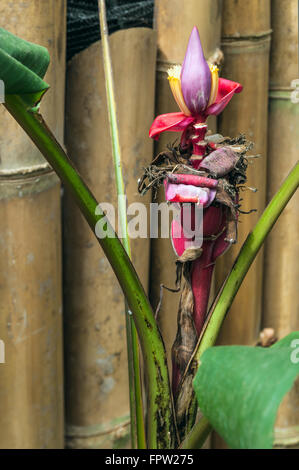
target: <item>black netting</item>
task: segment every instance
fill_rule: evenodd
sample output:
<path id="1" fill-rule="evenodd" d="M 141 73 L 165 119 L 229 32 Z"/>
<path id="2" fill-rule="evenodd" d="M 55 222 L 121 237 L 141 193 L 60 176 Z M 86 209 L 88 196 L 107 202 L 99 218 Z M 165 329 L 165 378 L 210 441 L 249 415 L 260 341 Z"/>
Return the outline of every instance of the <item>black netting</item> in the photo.
<path id="1" fill-rule="evenodd" d="M 67 5 L 67 58 L 69 59 L 76 53 L 84 49 L 100 38 L 100 31 L 98 13 L 98 0 L 68 0 Z M 153 21 L 153 8 L 154 0 L 144 0 L 140 1 L 132 0 L 106 0 L 107 20 L 110 33 L 120 29 L 142 26 L 148 27 L 152 27 Z"/>

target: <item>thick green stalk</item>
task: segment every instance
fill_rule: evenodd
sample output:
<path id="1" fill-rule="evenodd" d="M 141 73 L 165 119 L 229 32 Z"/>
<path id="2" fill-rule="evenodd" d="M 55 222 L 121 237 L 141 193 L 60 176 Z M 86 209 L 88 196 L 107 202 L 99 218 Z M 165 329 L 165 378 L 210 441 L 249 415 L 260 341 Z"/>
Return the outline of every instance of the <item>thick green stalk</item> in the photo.
<path id="1" fill-rule="evenodd" d="M 148 388 L 148 412 L 147 433 L 148 445 L 151 449 L 172 447 L 174 438 L 173 425 L 174 418 L 164 344 L 157 326 L 150 304 L 135 270 L 124 248 L 94 197 L 76 170 L 64 151 L 45 124 L 41 116 L 37 113 L 32 112 L 21 97 L 17 95 L 6 95 L 5 107 L 22 127 L 56 172 L 66 187 L 71 193 L 74 199 L 94 233 L 96 225 L 104 216 L 106 236 L 98 240 L 117 277 L 132 312 L 142 349 Z"/>
<path id="2" fill-rule="evenodd" d="M 204 351 L 215 344 L 221 327 L 226 315 L 241 284 L 245 276 L 263 243 L 283 210 L 299 186 L 299 161 L 297 163 L 283 183 L 266 208 L 253 230 L 248 236 L 243 245 L 236 260 L 215 301 L 211 308 L 207 325 L 197 348 L 190 363 L 188 368 L 196 372 L 200 363 L 200 358 Z M 193 441 L 200 440 L 202 434 L 207 432 L 208 423 L 205 419 L 201 426 L 194 427 L 189 436 Z M 196 397 L 194 395 L 190 406 L 191 410 L 190 417 L 190 421 L 194 420 L 197 409 Z"/>
<path id="3" fill-rule="evenodd" d="M 192 430 L 186 437 L 179 448 L 186 449 L 200 449 L 203 445 L 208 436 L 212 430 L 212 427 L 207 419 L 203 416 L 198 423 L 195 424 Z"/>
<path id="4" fill-rule="evenodd" d="M 115 171 L 115 177 L 118 199 L 118 204 L 121 238 L 128 255 L 131 260 L 131 252 L 127 220 L 125 191 L 122 170 L 120 141 L 119 137 L 117 115 L 112 66 L 108 35 L 108 29 L 106 17 L 106 13 L 105 0 L 99 0 L 98 4 L 101 32 L 104 70 L 108 112 L 112 149 L 112 153 Z M 131 437 L 132 447 L 142 449 L 146 448 L 146 443 L 144 421 L 141 380 L 140 373 L 139 348 L 136 328 L 130 311 L 126 303 L 125 309 L 126 313 L 127 346 L 128 354 L 129 388 L 130 404 L 131 426 Z"/>
<path id="5" fill-rule="evenodd" d="M 134 448 L 143 449 L 147 448 L 146 442 L 142 392 L 142 385 L 140 373 L 139 347 L 136 327 L 130 311 L 126 303 L 126 315 L 127 319 L 126 322 L 127 334 L 128 356 L 129 384 L 131 419 L 133 419 L 133 423 L 131 423 L 131 435 L 132 443 L 134 443 Z"/>

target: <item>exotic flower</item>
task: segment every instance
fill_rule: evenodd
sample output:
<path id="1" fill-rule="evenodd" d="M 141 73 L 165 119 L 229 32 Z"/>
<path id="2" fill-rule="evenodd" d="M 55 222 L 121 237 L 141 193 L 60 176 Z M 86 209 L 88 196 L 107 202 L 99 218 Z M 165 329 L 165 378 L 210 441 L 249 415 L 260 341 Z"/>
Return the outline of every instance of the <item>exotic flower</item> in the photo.
<path id="1" fill-rule="evenodd" d="M 190 36 L 183 64 L 172 67 L 168 72 L 169 84 L 180 112 L 159 115 L 154 121 L 149 132 L 150 137 L 157 139 L 162 132 L 169 131 L 182 132 L 180 147 L 173 150 L 178 153 L 178 157 L 184 157 L 185 167 L 181 166 L 182 173 L 176 173 L 176 167 L 169 173 L 163 175 L 166 201 L 180 206 L 180 215 L 173 220 L 171 234 L 172 244 L 177 257 L 177 280 L 184 279 L 179 307 L 177 335 L 172 349 L 173 367 L 173 390 L 176 395 L 178 391 L 178 386 L 203 327 L 206 317 L 212 274 L 217 257 L 224 253 L 236 239 L 236 230 L 238 193 L 227 193 L 225 187 L 230 184 L 229 177 L 234 171 L 240 157 L 230 145 L 218 145 L 206 137 L 207 127 L 206 120 L 209 115 L 218 115 L 226 106 L 234 94 L 242 91 L 242 86 L 238 83 L 218 77 L 218 68 L 214 65 L 209 65 L 205 59 L 198 31 L 194 26 Z M 184 204 L 188 202 L 189 214 L 185 221 Z M 198 208 L 202 209 L 202 217 L 198 217 Z M 185 395 L 177 395 L 177 399 Z"/>
<path id="2" fill-rule="evenodd" d="M 238 83 L 218 77 L 218 68 L 214 65 L 209 65 L 205 59 L 197 27 L 194 27 L 191 33 L 182 67 L 178 66 L 171 67 L 168 72 L 168 79 L 174 97 L 179 107 L 181 112 L 164 114 L 159 116 L 154 120 L 149 133 L 150 137 L 157 139 L 162 132 L 168 131 L 183 132 L 181 140 L 181 144 L 184 148 L 192 146 L 194 154 L 202 156 L 205 154 L 206 144 L 204 141 L 204 137 L 207 130 L 206 120 L 209 115 L 218 115 L 224 109 L 231 99 L 234 94 L 242 91 L 242 86 Z"/>

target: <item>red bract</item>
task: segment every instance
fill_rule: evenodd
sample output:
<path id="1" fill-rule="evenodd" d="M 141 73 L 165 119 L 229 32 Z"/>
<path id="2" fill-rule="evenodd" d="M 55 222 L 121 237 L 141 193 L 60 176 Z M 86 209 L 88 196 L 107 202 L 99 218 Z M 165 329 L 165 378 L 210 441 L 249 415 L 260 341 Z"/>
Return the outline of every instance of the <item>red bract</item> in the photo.
<path id="1" fill-rule="evenodd" d="M 160 134 L 166 131 L 182 132 L 186 129 L 197 120 L 193 117 L 184 115 L 182 112 L 177 112 L 175 113 L 170 113 L 159 115 L 154 121 L 151 127 L 149 132 L 149 136 L 157 140 Z"/>
<path id="2" fill-rule="evenodd" d="M 215 102 L 209 106 L 206 110 L 206 116 L 211 115 L 217 115 L 221 113 L 227 105 L 235 93 L 239 93 L 243 90 L 243 86 L 239 83 L 222 78 L 219 78 L 219 83 L 217 95 Z"/>

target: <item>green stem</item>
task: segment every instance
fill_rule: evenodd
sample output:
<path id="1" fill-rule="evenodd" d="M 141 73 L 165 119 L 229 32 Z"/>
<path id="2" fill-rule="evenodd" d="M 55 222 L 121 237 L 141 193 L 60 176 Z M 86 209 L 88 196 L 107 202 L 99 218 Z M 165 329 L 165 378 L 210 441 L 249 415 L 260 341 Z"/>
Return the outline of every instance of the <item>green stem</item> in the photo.
<path id="1" fill-rule="evenodd" d="M 131 345 L 131 350 L 129 354 L 131 357 L 131 366 L 129 363 L 129 373 L 134 374 L 131 378 L 132 387 L 135 392 L 131 394 L 134 396 L 134 403 L 132 396 L 133 413 L 135 424 L 132 428 L 136 441 L 136 448 L 141 449 L 147 449 L 146 441 L 143 409 L 142 390 L 140 372 L 139 347 L 136 327 L 129 309 L 127 309 L 127 314 L 128 322 L 127 326 L 130 337 L 127 345 Z M 128 351 L 129 353 L 129 346 Z"/>
<path id="2" fill-rule="evenodd" d="M 108 29 L 106 17 L 106 13 L 105 0 L 98 0 L 98 6 L 101 31 L 104 69 L 109 123 L 115 172 L 115 177 L 118 199 L 118 207 L 120 218 L 120 229 L 122 241 L 128 255 L 131 260 L 131 249 L 128 231 L 125 190 L 122 172 L 121 153 L 120 142 L 118 128 L 117 115 L 112 66 L 108 35 Z M 131 420 L 131 440 L 133 448 L 146 449 L 146 444 L 142 395 L 139 355 L 139 348 L 136 328 L 128 307 L 125 302 L 128 361 L 129 383 L 130 410 Z"/>
<path id="3" fill-rule="evenodd" d="M 211 308 L 207 325 L 199 342 L 188 369 L 193 370 L 194 376 L 200 363 L 200 358 L 206 349 L 214 345 L 217 339 L 221 326 L 237 292 L 245 276 L 263 243 L 283 210 L 299 186 L 299 161 L 294 167 L 268 205 L 253 230 L 247 237 L 231 270 Z M 190 438 L 195 439 L 200 439 L 201 433 L 206 432 L 207 422 L 204 422 L 201 427 L 193 427 Z M 193 397 L 190 406 L 190 422 L 195 419 L 197 408 L 196 398 L 193 393 Z M 197 436 L 192 436 L 193 432 Z"/>
<path id="4" fill-rule="evenodd" d="M 131 256 L 130 249 L 130 245 L 127 228 L 126 206 L 126 202 L 124 184 L 122 172 L 122 167 L 120 143 L 119 137 L 115 97 L 113 76 L 108 36 L 108 31 L 106 17 L 105 0 L 98 0 L 98 4 L 101 30 L 101 38 L 103 54 L 103 59 L 105 79 L 108 113 L 112 148 L 112 152 L 114 163 L 117 193 L 120 197 L 118 202 L 119 206 L 120 220 L 120 225 L 119 229 L 121 234 L 120 238 L 123 238 L 123 243 L 129 256 Z"/>
<path id="5" fill-rule="evenodd" d="M 198 423 L 195 424 L 192 430 L 186 437 L 179 448 L 186 449 L 200 449 L 203 445 L 208 436 L 212 430 L 212 427 L 207 419 L 203 416 Z"/>
<path id="6" fill-rule="evenodd" d="M 136 272 L 124 248 L 94 197 L 76 170 L 64 151 L 48 128 L 39 114 L 31 112 L 22 98 L 17 95 L 6 95 L 5 107 L 22 127 L 56 172 L 66 187 L 70 191 L 86 220 L 94 233 L 96 225 L 101 219 L 105 218 L 106 237 L 97 239 L 101 246 L 116 275 L 133 315 L 143 353 L 145 370 L 148 386 L 148 414 L 147 431 L 148 447 L 153 448 L 170 448 L 173 444 L 173 424 L 174 420 L 169 379 L 164 345 L 149 302 Z"/>

